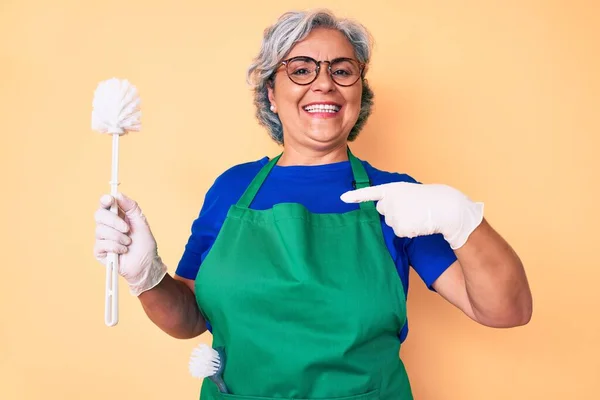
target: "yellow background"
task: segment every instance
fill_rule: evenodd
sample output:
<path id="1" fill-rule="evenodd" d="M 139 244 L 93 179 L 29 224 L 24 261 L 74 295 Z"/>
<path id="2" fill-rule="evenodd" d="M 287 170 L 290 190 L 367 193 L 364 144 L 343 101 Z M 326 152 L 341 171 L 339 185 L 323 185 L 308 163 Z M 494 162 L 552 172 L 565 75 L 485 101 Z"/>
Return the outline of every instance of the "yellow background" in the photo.
<path id="1" fill-rule="evenodd" d="M 104 269 L 93 259 L 94 214 L 100 195 L 109 190 L 111 139 L 90 130 L 91 103 L 97 83 L 112 77 L 127 78 L 140 89 L 143 105 L 143 131 L 122 138 L 120 188 L 139 202 L 151 222 L 163 258 L 173 273 L 206 191 L 218 174 L 233 165 L 280 151 L 255 121 L 251 95 L 245 83 L 245 69 L 258 50 L 263 29 L 288 9 L 325 6 L 342 15 L 359 18 L 373 33 L 377 43 L 368 77 L 376 93 L 376 110 L 353 150 L 380 169 L 406 172 L 424 182 L 445 182 L 486 203 L 486 218 L 511 242 L 525 263 L 535 299 L 534 317 L 528 326 L 507 331 L 480 327 L 425 288 L 414 273 L 409 297 L 410 334 L 402 352 L 418 400 L 596 399 L 600 390 L 598 225 L 599 173 L 600 40 L 599 7 L 597 0 L 546 1 L 524 0 L 302 1 L 64 1 L 1 0 L 0 8 L 1 234 L 3 274 L 0 283 L 0 399 L 196 399 L 201 385 L 187 374 L 190 349 L 210 336 L 184 341 L 171 338 L 153 326 L 121 280 L 120 324 L 108 329 L 103 323 Z"/>

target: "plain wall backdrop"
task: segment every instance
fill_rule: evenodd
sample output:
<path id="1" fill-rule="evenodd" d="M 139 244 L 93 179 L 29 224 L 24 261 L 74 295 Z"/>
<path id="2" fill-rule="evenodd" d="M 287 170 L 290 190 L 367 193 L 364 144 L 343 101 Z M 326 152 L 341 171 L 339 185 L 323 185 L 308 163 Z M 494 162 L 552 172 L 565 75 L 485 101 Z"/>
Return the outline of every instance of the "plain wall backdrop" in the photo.
<path id="1" fill-rule="evenodd" d="M 417 275 L 412 273 L 409 295 L 410 334 L 402 350 L 417 400 L 596 399 L 600 390 L 598 225 L 600 125 L 600 4 L 595 0 L 548 1 L 524 0 L 288 1 L 65 1 L 1 0 L 0 9 L 0 135 L 2 277 L 0 281 L 0 398 L 5 400 L 72 399 L 196 399 L 201 385 L 187 373 L 189 352 L 201 341 L 210 343 L 210 334 L 191 340 L 174 340 L 152 325 L 121 279 L 120 322 L 114 329 L 103 325 L 104 270 L 93 257 L 94 215 L 100 195 L 109 191 L 111 138 L 91 131 L 91 105 L 96 84 L 111 77 L 126 78 L 139 88 L 142 100 L 142 130 L 121 139 L 121 190 L 140 202 L 159 244 L 160 254 L 173 273 L 207 190 L 217 176 L 234 164 L 276 155 L 280 150 L 255 120 L 251 94 L 245 82 L 245 70 L 259 48 L 263 30 L 284 11 L 325 6 L 340 15 L 358 19 L 370 29 L 376 42 L 368 78 L 376 94 L 376 110 L 352 150 L 381 169 L 408 173 L 424 183 L 449 183 L 485 205 L 486 218 L 514 247 L 524 261 L 534 296 L 534 317 L 528 326 L 501 331 L 477 325 L 423 286 Z"/>

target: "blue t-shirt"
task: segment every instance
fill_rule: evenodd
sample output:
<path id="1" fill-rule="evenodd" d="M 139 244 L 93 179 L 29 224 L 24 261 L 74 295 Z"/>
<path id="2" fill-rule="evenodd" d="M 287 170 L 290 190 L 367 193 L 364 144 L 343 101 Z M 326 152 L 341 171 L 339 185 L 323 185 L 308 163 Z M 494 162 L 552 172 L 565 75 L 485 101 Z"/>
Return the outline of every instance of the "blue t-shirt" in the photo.
<path id="1" fill-rule="evenodd" d="M 291 202 L 303 204 L 311 213 L 343 213 L 357 209 L 359 204 L 347 204 L 340 200 L 340 195 L 352 189 L 353 175 L 349 160 L 330 164 L 313 166 L 281 166 L 275 165 L 258 192 L 250 208 L 259 210 L 270 209 L 277 203 Z M 201 265 L 210 250 L 231 206 L 236 204 L 252 180 L 262 167 L 269 162 L 268 156 L 259 160 L 234 166 L 218 177 L 205 196 L 205 200 L 198 217 L 192 224 L 190 236 L 176 271 L 177 275 L 189 279 L 194 280 Z M 406 295 L 408 291 L 409 265 L 413 268 L 430 289 L 432 284 L 456 259 L 455 254 L 440 234 L 411 238 L 398 238 L 381 217 L 384 240 L 395 264 Z M 417 183 L 413 178 L 405 174 L 392 173 L 379 170 L 362 160 L 372 185 L 403 181 Z M 401 341 L 405 339 L 408 332 L 407 323 L 400 334 Z"/>

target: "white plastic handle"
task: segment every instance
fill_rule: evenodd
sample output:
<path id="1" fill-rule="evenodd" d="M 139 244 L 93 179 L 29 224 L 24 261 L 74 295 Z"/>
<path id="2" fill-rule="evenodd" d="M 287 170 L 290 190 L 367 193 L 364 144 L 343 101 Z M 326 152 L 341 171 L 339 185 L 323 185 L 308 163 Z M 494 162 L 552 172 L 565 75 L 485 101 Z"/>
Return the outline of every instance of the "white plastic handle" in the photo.
<path id="1" fill-rule="evenodd" d="M 118 322 L 118 283 L 119 259 L 118 254 L 109 253 L 106 268 L 105 295 L 105 324 L 110 327 L 115 326 Z M 111 195 L 116 198 L 118 191 L 118 164 L 119 142 L 119 134 L 113 134 L 112 149 L 112 176 L 110 184 L 111 186 Z M 111 207 L 111 212 L 118 214 L 118 206 L 115 202 Z"/>
<path id="2" fill-rule="evenodd" d="M 105 304 L 105 324 L 110 327 L 115 326 L 118 322 L 118 267 L 118 255 L 112 253 L 108 255 L 108 260 L 106 268 Z"/>

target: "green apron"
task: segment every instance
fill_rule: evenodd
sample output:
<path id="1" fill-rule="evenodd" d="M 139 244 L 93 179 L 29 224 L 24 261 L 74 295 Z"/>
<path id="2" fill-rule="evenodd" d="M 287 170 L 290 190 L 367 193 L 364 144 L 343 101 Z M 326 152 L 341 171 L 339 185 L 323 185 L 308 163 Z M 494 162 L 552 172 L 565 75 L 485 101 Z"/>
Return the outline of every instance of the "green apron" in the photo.
<path id="1" fill-rule="evenodd" d="M 267 210 L 255 210 L 248 208 L 270 171 L 279 159 L 279 155 L 262 168 L 236 204 L 231 207 L 213 246 L 200 268 L 195 283 L 197 303 L 212 327 L 213 347 L 224 347 L 226 358 L 223 377 L 230 394 L 222 394 L 211 380 L 203 379 L 200 400 L 266 400 L 270 399 L 371 400 L 409 400 L 413 398 L 405 368 L 399 357 L 400 344 L 399 334 L 406 321 L 406 307 L 404 291 L 394 263 L 384 242 L 379 215 L 373 202 L 360 203 L 360 209 L 342 214 L 314 214 L 298 203 L 280 203 Z M 369 179 L 363 166 L 348 150 L 356 188 L 369 186 Z"/>

